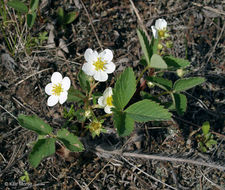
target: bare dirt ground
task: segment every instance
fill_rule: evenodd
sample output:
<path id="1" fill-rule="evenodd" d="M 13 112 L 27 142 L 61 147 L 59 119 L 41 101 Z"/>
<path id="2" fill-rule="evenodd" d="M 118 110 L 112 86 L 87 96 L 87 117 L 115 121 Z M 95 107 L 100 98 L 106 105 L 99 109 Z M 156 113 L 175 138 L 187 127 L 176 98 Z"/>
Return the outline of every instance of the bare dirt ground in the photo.
<path id="1" fill-rule="evenodd" d="M 158 1 L 141 0 L 133 1 L 148 32 L 151 36 L 151 27 L 157 18 L 165 18 L 168 23 L 168 28 L 174 43 L 171 54 L 189 60 L 192 64 L 187 70 L 186 76 L 203 76 L 207 80 L 204 84 L 187 91 L 188 103 L 188 111 L 181 117 L 174 114 L 173 121 L 160 123 L 152 122 L 141 124 L 136 123 L 135 131 L 128 138 L 121 138 L 114 134 L 104 134 L 94 140 L 90 139 L 83 140 L 88 151 L 78 154 L 71 154 L 65 158 L 65 155 L 56 154 L 43 160 L 36 170 L 29 166 L 27 157 L 31 149 L 30 143 L 36 139 L 36 134 L 20 127 L 15 117 L 21 113 L 30 115 L 35 114 L 43 119 L 56 129 L 62 126 L 66 121 L 63 117 L 63 106 L 58 105 L 52 108 L 46 106 L 47 96 L 44 91 L 45 85 L 49 83 L 49 79 L 54 70 L 69 76 L 76 83 L 77 74 L 84 62 L 83 54 L 88 47 L 100 51 L 100 47 L 112 49 L 114 53 L 114 61 L 117 67 L 115 77 L 126 67 L 132 67 L 137 72 L 144 68 L 138 63 L 142 55 L 136 32 L 139 25 L 137 17 L 129 0 L 114 0 L 110 1 L 92 0 L 88 1 L 70 0 L 62 1 L 43 1 L 40 8 L 40 13 L 32 31 L 32 36 L 37 36 L 40 32 L 52 30 L 55 36 L 55 47 L 49 48 L 46 40 L 41 47 L 32 47 L 30 52 L 25 52 L 24 47 L 19 45 L 13 58 L 16 64 L 15 68 L 2 60 L 0 68 L 0 189 L 149 189 L 184 189 L 215 190 L 225 189 L 225 129 L 224 125 L 225 107 L 225 62 L 224 45 L 225 13 L 224 8 L 225 2 L 221 0 L 189 1 L 178 0 Z M 215 137 L 218 143 L 214 148 L 206 153 L 202 153 L 198 148 L 198 142 L 194 133 L 205 121 L 209 121 Z M 63 30 L 58 27 L 56 21 L 56 11 L 59 6 L 68 11 L 75 10 L 79 12 L 78 18 Z M 29 184 L 19 182 L 19 178 L 24 174 L 24 170 L 28 172 L 30 179 Z M 0 34 L 1 54 L 8 53 L 2 34 Z M 68 48 L 68 52 L 64 52 L 60 47 L 60 39 L 64 40 Z M 156 159 L 139 157 L 139 154 L 146 155 L 159 155 Z M 109 128 L 113 128 L 113 123 L 110 119 L 103 124 Z M 103 84 L 99 87 L 104 89 L 107 84 Z M 114 81 L 109 81 L 107 85 L 114 84 Z M 201 163 L 208 163 L 208 166 L 202 166 Z M 65 106 L 69 108 L 70 104 L 66 103 Z M 127 152 L 122 156 L 121 152 Z M 181 162 L 180 158 L 186 159 Z"/>

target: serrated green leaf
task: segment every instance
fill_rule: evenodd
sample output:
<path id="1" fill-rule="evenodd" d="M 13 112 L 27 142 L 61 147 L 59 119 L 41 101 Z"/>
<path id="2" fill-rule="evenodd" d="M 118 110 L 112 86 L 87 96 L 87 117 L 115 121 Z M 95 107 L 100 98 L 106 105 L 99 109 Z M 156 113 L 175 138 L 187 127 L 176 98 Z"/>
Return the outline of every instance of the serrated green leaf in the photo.
<path id="1" fill-rule="evenodd" d="M 136 89 L 136 81 L 134 73 L 132 69 L 133 68 L 126 68 L 117 81 L 113 90 L 113 105 L 119 110 L 123 110 L 123 109 L 127 104 L 130 100 L 134 94 Z"/>
<path id="2" fill-rule="evenodd" d="M 58 130 L 57 135 L 57 139 L 61 141 L 66 147 L 68 149 L 73 152 L 80 152 L 84 150 L 83 144 L 80 141 L 77 136 L 76 136 L 71 133 L 66 129 L 60 129 L 62 130 Z"/>
<path id="3" fill-rule="evenodd" d="M 171 114 L 168 110 L 164 108 L 160 105 L 150 100 L 143 100 L 133 104 L 126 109 L 125 112 L 126 113 L 133 119 L 138 122 L 156 121 L 165 120 L 170 120 L 171 118 Z"/>
<path id="4" fill-rule="evenodd" d="M 90 91 L 90 83 L 88 79 L 89 78 L 81 69 L 80 72 L 78 74 L 78 78 L 81 88 L 86 91 Z"/>
<path id="5" fill-rule="evenodd" d="M 69 12 L 69 13 L 65 15 L 64 22 L 66 24 L 70 24 L 71 23 L 78 17 L 79 13 L 80 12 L 72 11 L 74 12 Z"/>
<path id="6" fill-rule="evenodd" d="M 22 2 L 18 0 L 14 0 L 10 1 L 6 4 L 9 6 L 13 8 L 17 11 L 21 13 L 27 13 L 28 11 L 28 7 Z"/>
<path id="7" fill-rule="evenodd" d="M 203 123 L 202 128 L 203 134 L 206 135 L 209 133 L 210 127 L 210 123 L 207 121 Z"/>
<path id="8" fill-rule="evenodd" d="M 32 12 L 36 11 L 37 7 L 38 9 L 39 0 L 31 0 L 30 5 L 30 9 Z"/>
<path id="9" fill-rule="evenodd" d="M 176 58 L 172 56 L 164 56 L 163 58 L 166 63 L 167 64 L 169 68 L 175 69 L 184 68 L 190 65 L 190 62 L 187 60 L 179 58 Z"/>
<path id="10" fill-rule="evenodd" d="M 145 34 L 142 30 L 138 29 L 137 28 L 137 33 L 141 47 L 145 57 L 145 59 L 148 65 L 150 66 L 150 60 L 151 56 L 150 51 L 150 43 L 147 38 Z"/>
<path id="11" fill-rule="evenodd" d="M 55 153 L 55 143 L 56 139 L 54 138 L 48 138 L 46 139 L 39 139 L 34 146 L 29 156 L 29 161 L 31 165 L 35 168 L 38 166 L 42 159 Z"/>
<path id="12" fill-rule="evenodd" d="M 85 97 L 81 91 L 77 89 L 75 89 L 72 87 L 71 87 L 68 92 L 68 95 L 67 102 L 82 102 Z"/>
<path id="13" fill-rule="evenodd" d="M 114 110 L 113 115 L 114 124 L 116 128 L 119 135 L 120 136 L 127 136 L 133 131 L 134 127 L 134 120 L 125 113 L 121 111 L 118 111 Z"/>
<path id="14" fill-rule="evenodd" d="M 167 69 L 167 65 L 160 55 L 154 54 L 153 54 L 151 58 L 151 62 L 150 67 L 154 68 L 163 69 Z"/>
<path id="15" fill-rule="evenodd" d="M 27 23 L 28 27 L 30 27 L 31 28 L 34 24 L 36 17 L 36 13 L 34 12 L 31 14 L 27 14 Z"/>
<path id="16" fill-rule="evenodd" d="M 161 77 L 147 77 L 146 80 L 147 80 L 154 83 L 155 84 L 161 88 L 163 87 L 163 89 L 167 90 L 171 90 L 172 88 L 172 81 L 171 81 L 167 79 L 165 79 Z"/>
<path id="17" fill-rule="evenodd" d="M 37 116 L 35 115 L 31 116 L 27 116 L 22 114 L 21 113 L 18 117 L 19 124 L 23 127 L 33 131 L 39 134 L 40 135 L 46 135 L 52 133 L 52 128 L 41 119 Z"/>
<path id="18" fill-rule="evenodd" d="M 201 77 L 193 77 L 189 78 L 185 78 L 177 80 L 174 84 L 173 88 L 175 92 L 178 92 L 187 90 L 194 87 L 195 86 L 201 84 L 205 82 L 205 78 Z"/>
<path id="19" fill-rule="evenodd" d="M 156 39 L 152 36 L 150 48 L 150 56 L 154 55 L 152 54 L 157 54 L 158 52 L 158 43 L 159 39 Z"/>
<path id="20" fill-rule="evenodd" d="M 175 103 L 176 110 L 179 115 L 183 115 L 186 111 L 187 107 L 187 99 L 185 95 L 179 93 L 175 93 L 174 95 Z"/>
<path id="21" fill-rule="evenodd" d="M 160 100 L 151 94 L 147 92 L 143 91 L 142 92 L 141 90 L 140 95 L 142 98 L 143 99 L 148 99 L 154 101 L 158 103 L 161 103 Z"/>

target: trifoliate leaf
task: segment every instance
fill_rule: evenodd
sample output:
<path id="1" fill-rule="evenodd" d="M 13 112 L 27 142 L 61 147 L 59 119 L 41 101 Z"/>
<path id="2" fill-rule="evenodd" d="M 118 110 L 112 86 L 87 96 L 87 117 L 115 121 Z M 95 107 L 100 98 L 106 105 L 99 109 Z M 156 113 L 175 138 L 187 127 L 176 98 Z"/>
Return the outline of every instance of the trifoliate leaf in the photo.
<path id="1" fill-rule="evenodd" d="M 117 109 L 122 111 L 123 109 L 127 104 L 130 100 L 134 94 L 136 89 L 136 82 L 134 73 L 132 69 L 130 68 L 128 68 L 124 70 L 124 71 L 121 75 L 117 81 L 113 90 L 113 104 Z"/>
<path id="2" fill-rule="evenodd" d="M 150 67 L 154 68 L 163 69 L 167 69 L 167 65 L 160 55 L 156 54 L 153 54 L 151 58 L 151 62 Z"/>
<path id="3" fill-rule="evenodd" d="M 203 83 L 204 81 L 205 83 L 205 78 L 201 77 L 192 77 L 190 78 L 185 78 L 177 80 L 174 84 L 173 88 L 175 92 L 178 92 L 187 90 L 194 87 L 195 86 Z"/>
<path id="4" fill-rule="evenodd" d="M 113 118 L 115 126 L 120 137 L 121 136 L 126 136 L 128 135 L 133 131 L 134 127 L 134 120 L 125 113 L 121 111 L 114 111 Z"/>
<path id="5" fill-rule="evenodd" d="M 48 138 L 46 139 L 39 139 L 34 146 L 29 156 L 29 161 L 31 165 L 35 168 L 38 166 L 42 159 L 55 153 L 55 143 L 56 139 L 54 138 Z"/>
<path id="6" fill-rule="evenodd" d="M 125 112 L 126 113 L 133 119 L 138 122 L 156 121 L 163 120 L 170 120 L 171 118 L 171 114 L 168 110 L 164 108 L 160 105 L 150 100 L 143 100 L 133 104 L 126 109 Z"/>
<path id="7" fill-rule="evenodd" d="M 57 139 L 61 141 L 66 147 L 68 149 L 73 152 L 79 152 L 84 150 L 83 144 L 80 141 L 77 136 L 76 136 L 71 133 L 66 129 L 60 129 L 62 130 L 58 130 L 57 135 Z"/>
<path id="8" fill-rule="evenodd" d="M 18 117 L 19 124 L 23 127 L 33 131 L 39 134 L 40 135 L 46 135 L 51 133 L 52 132 L 52 128 L 41 119 L 37 116 L 35 115 L 31 116 L 27 116 L 22 114 L 21 113 Z"/>
<path id="9" fill-rule="evenodd" d="M 183 115 L 186 111 L 187 105 L 187 99 L 185 95 L 179 93 L 175 93 L 174 95 L 175 103 L 176 110 L 179 115 Z"/>

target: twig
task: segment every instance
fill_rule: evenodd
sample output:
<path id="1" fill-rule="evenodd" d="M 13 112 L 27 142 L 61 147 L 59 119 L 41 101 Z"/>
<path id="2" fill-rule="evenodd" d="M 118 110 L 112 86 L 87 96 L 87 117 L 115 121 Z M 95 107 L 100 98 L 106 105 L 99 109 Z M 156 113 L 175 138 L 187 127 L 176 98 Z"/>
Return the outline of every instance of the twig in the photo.
<path id="1" fill-rule="evenodd" d="M 119 151 L 107 151 L 97 147 L 96 150 L 98 152 L 102 152 L 107 154 L 116 155 L 120 155 L 126 157 L 132 157 L 146 159 L 157 160 L 173 162 L 177 162 L 188 163 L 190 164 L 204 166 L 213 168 L 218 169 L 222 171 L 225 171 L 225 166 L 218 165 L 215 163 L 208 163 L 200 161 L 192 160 L 191 159 L 177 158 L 165 156 L 155 155 L 140 154 L 125 152 L 123 153 Z"/>
<path id="2" fill-rule="evenodd" d="M 0 106 L 4 111 L 5 111 L 16 120 L 18 121 L 16 117 L 17 116 L 15 116 L 7 110 L 1 105 Z"/>
<path id="3" fill-rule="evenodd" d="M 95 36 L 99 45 L 101 49 L 102 51 L 103 49 L 103 47 L 99 39 L 94 27 L 92 23 L 91 17 L 90 16 L 82 0 L 80 0 L 81 3 L 86 13 L 90 23 Z"/>
<path id="4" fill-rule="evenodd" d="M 200 171 L 201 173 L 205 179 L 218 189 L 220 190 L 224 190 L 224 188 L 216 184 L 206 177 L 200 169 Z"/>
<path id="5" fill-rule="evenodd" d="M 172 189 L 177 190 L 177 188 L 175 188 L 167 184 L 152 176 L 147 173 L 136 166 L 129 161 L 125 158 L 122 156 L 120 157 L 124 160 L 130 165 L 141 172 L 142 173 L 149 177 L 150 178 L 168 187 Z"/>
<path id="6" fill-rule="evenodd" d="M 137 17 L 139 22 L 142 29 L 145 33 L 145 34 L 147 37 L 150 42 L 151 40 L 150 36 L 149 36 L 145 26 L 139 14 L 137 9 L 134 4 L 132 0 L 130 0 L 130 2 L 135 13 Z"/>
<path id="7" fill-rule="evenodd" d="M 192 2 L 193 5 L 200 7 L 205 9 L 216 13 L 219 14 L 225 15 L 225 12 L 221 10 L 216 9 L 208 6 L 204 6 L 198 3 Z"/>
<path id="8" fill-rule="evenodd" d="M 46 68 L 48 69 L 44 69 L 42 70 L 37 72 L 30 75 L 24 79 L 16 83 L 15 86 L 16 86 L 22 83 L 28 79 L 36 75 L 46 71 L 51 70 L 51 68 Z"/>
<path id="9" fill-rule="evenodd" d="M 213 47 L 212 51 L 210 51 L 210 54 L 208 58 L 206 63 L 208 63 L 211 58 L 213 54 L 220 39 L 223 33 L 225 28 L 225 24 L 224 23 L 218 38 L 217 39 L 216 43 L 215 44 Z"/>

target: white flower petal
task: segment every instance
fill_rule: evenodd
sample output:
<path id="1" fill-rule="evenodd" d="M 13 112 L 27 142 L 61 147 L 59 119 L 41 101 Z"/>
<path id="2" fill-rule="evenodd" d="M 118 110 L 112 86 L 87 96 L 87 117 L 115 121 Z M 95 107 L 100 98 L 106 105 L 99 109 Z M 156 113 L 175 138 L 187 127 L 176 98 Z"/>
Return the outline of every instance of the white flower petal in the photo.
<path id="1" fill-rule="evenodd" d="M 64 77 L 62 81 L 62 86 L 63 90 L 68 91 L 71 85 L 71 81 L 70 81 L 69 77 Z"/>
<path id="2" fill-rule="evenodd" d="M 52 83 L 56 84 L 61 82 L 62 80 L 62 76 L 59 72 L 55 72 L 52 74 L 51 81 Z"/>
<path id="3" fill-rule="evenodd" d="M 111 106 L 106 106 L 104 109 L 105 112 L 109 114 L 112 113 L 111 108 L 113 107 Z"/>
<path id="4" fill-rule="evenodd" d="M 108 78 L 108 74 L 105 72 L 101 70 L 97 71 L 94 73 L 94 78 L 96 81 L 103 82 L 107 80 Z"/>
<path id="5" fill-rule="evenodd" d="M 90 63 L 92 63 L 96 61 L 97 61 L 98 53 L 97 52 L 92 50 L 92 49 L 89 48 L 85 51 L 84 56 L 85 60 Z"/>
<path id="6" fill-rule="evenodd" d="M 87 75 L 92 76 L 93 76 L 95 72 L 95 68 L 94 67 L 91 63 L 84 63 L 82 67 L 82 69 Z"/>
<path id="7" fill-rule="evenodd" d="M 155 23 L 155 28 L 158 30 L 165 30 L 167 26 L 167 22 L 163 19 L 157 19 Z"/>
<path id="8" fill-rule="evenodd" d="M 112 96 L 113 92 L 112 93 L 112 89 L 113 88 L 110 87 L 106 88 L 106 89 L 103 94 L 103 95 L 105 99 L 110 96 Z"/>
<path id="9" fill-rule="evenodd" d="M 50 83 L 46 85 L 45 90 L 46 94 L 51 95 L 52 95 L 52 83 Z"/>
<path id="10" fill-rule="evenodd" d="M 104 102 L 104 97 L 102 96 L 98 99 L 98 103 L 101 107 L 105 107 L 106 105 Z"/>
<path id="11" fill-rule="evenodd" d="M 66 101 L 68 96 L 68 92 L 62 92 L 59 97 L 59 103 L 62 104 Z"/>
<path id="12" fill-rule="evenodd" d="M 104 50 L 104 51 L 99 54 L 99 57 L 103 58 L 101 59 L 107 62 L 111 62 L 113 58 L 113 54 L 111 50 L 107 49 Z"/>
<path id="13" fill-rule="evenodd" d="M 154 38 L 157 39 L 158 37 L 158 32 L 156 28 L 154 27 L 156 26 L 151 26 L 151 27 L 153 34 Z"/>
<path id="14" fill-rule="evenodd" d="M 112 62 L 110 62 L 105 65 L 106 69 L 104 70 L 106 73 L 110 73 L 109 74 L 114 72 L 116 67 L 114 63 Z"/>
<path id="15" fill-rule="evenodd" d="M 48 98 L 47 103 L 47 105 L 51 107 L 57 104 L 59 100 L 59 97 L 57 96 L 52 95 Z"/>

